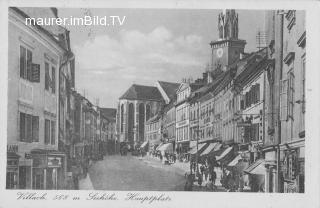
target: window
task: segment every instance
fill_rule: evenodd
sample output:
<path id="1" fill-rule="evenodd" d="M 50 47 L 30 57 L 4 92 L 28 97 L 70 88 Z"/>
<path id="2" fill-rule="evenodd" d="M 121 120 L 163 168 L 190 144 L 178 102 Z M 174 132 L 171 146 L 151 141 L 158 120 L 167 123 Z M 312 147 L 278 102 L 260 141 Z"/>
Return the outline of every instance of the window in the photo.
<path id="1" fill-rule="evenodd" d="M 55 128 L 56 126 L 55 121 L 51 121 L 51 144 L 54 145 L 55 145 Z"/>
<path id="2" fill-rule="evenodd" d="M 305 86 L 305 66 L 306 68 L 305 58 L 303 58 L 302 61 L 302 106 L 301 104 L 302 108 L 302 113 L 305 113 L 305 89 L 306 91 Z"/>
<path id="3" fill-rule="evenodd" d="M 53 67 L 51 68 L 52 72 L 51 70 L 52 78 L 51 76 L 52 80 L 51 85 L 52 89 L 52 93 L 55 94 L 55 86 L 56 80 L 55 75 L 56 77 L 55 73 L 55 69 L 56 71 L 55 67 Z"/>
<path id="4" fill-rule="evenodd" d="M 50 121 L 49 119 L 45 119 L 45 144 L 50 144 L 54 145 L 55 143 L 55 134 L 56 122 L 54 121 Z"/>
<path id="5" fill-rule="evenodd" d="M 285 121 L 287 120 L 288 116 L 288 80 L 286 79 L 281 81 L 280 96 L 280 120 Z"/>
<path id="6" fill-rule="evenodd" d="M 288 118 L 289 116 L 292 120 L 294 115 L 293 112 L 294 104 L 295 100 L 294 95 L 294 77 L 293 70 L 290 70 L 289 74 L 288 75 L 289 79 L 288 88 L 289 86 L 288 91 Z"/>
<path id="7" fill-rule="evenodd" d="M 49 63 L 45 62 L 45 90 L 48 90 L 49 92 L 50 80 L 49 67 Z"/>
<path id="8" fill-rule="evenodd" d="M 32 80 L 32 52 L 28 49 L 22 46 L 20 46 L 20 77 L 27 80 Z"/>
<path id="9" fill-rule="evenodd" d="M 45 120 L 45 144 L 49 144 L 50 142 L 50 120 L 46 119 Z"/>
<path id="10" fill-rule="evenodd" d="M 38 142 L 39 140 L 39 117 L 24 113 L 20 112 L 20 141 L 25 142 Z"/>
<path id="11" fill-rule="evenodd" d="M 55 94 L 56 88 L 56 68 L 53 66 L 51 66 L 51 72 L 50 69 L 50 64 L 47 62 L 45 62 L 45 90 L 50 91 L 51 91 L 51 93 Z M 64 78 L 61 74 L 61 80 L 60 85 L 61 83 L 61 89 L 65 90 L 65 85 Z"/>

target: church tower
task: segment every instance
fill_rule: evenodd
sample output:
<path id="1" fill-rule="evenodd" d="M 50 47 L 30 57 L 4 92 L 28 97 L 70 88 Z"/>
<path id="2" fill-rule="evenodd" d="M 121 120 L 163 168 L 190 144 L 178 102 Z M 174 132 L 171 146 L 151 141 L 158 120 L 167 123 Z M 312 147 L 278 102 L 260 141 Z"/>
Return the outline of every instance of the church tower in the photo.
<path id="1" fill-rule="evenodd" d="M 238 34 L 239 30 L 238 25 L 238 14 L 233 10 L 225 10 L 218 15 L 218 25 L 219 39 L 210 43 L 212 51 L 211 69 L 216 70 L 223 70 L 229 65 L 239 60 L 240 58 L 240 54 L 244 52 L 244 48 L 247 41 L 238 39 Z"/>

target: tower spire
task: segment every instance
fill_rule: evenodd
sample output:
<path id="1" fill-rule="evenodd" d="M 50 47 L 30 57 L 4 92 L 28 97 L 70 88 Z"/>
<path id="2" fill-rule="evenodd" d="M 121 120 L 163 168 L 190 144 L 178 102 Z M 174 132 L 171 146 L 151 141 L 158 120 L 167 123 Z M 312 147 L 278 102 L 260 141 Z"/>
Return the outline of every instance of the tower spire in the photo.
<path id="1" fill-rule="evenodd" d="M 218 16 L 218 23 L 219 39 L 238 39 L 238 14 L 236 13 L 234 9 L 229 10 L 227 9 L 225 10 L 223 10 Z"/>

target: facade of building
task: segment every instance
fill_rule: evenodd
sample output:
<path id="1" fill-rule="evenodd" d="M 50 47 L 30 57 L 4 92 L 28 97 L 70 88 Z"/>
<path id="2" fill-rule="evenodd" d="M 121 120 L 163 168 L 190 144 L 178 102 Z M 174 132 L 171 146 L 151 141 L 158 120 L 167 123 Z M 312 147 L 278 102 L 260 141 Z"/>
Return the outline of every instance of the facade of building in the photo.
<path id="1" fill-rule="evenodd" d="M 177 99 L 175 107 L 176 111 L 176 142 L 178 150 L 178 154 L 182 156 L 187 156 L 187 152 L 188 152 L 190 148 L 190 144 L 194 146 L 195 144 L 194 142 L 190 143 L 190 117 L 189 119 L 190 113 L 190 107 L 189 98 L 191 95 L 191 93 L 198 89 L 202 87 L 204 85 L 201 83 L 182 83 L 179 88 L 176 92 L 177 96 Z M 198 108 L 197 104 L 197 109 L 195 110 L 196 112 Z"/>
<path id="2" fill-rule="evenodd" d="M 268 115 L 266 125 L 266 131 L 265 144 L 269 146 L 263 149 L 265 156 L 269 160 L 273 160 L 276 164 L 272 166 L 268 165 L 268 169 L 272 168 L 272 172 L 274 172 L 273 183 L 270 183 L 271 179 L 268 179 L 267 184 L 271 184 L 266 191 L 281 192 L 304 192 L 304 164 L 305 132 L 305 64 L 306 54 L 305 49 L 306 41 L 305 12 L 292 10 L 270 11 L 266 12 L 266 31 L 270 32 L 267 36 L 268 52 L 268 57 L 274 63 L 267 69 L 270 92 L 267 96 L 268 102 L 266 105 L 268 110 Z"/>
<path id="3" fill-rule="evenodd" d="M 118 135 L 120 143 L 126 143 L 133 147 L 141 145 L 145 140 L 146 130 L 145 132 L 146 123 L 149 119 L 157 116 L 159 112 L 163 110 L 165 105 L 169 104 L 174 97 L 177 88 L 180 84 L 168 82 L 158 81 L 155 83 L 155 87 L 151 86 L 135 85 L 137 84 L 132 85 L 119 99 L 117 122 L 119 134 Z"/>
<path id="4" fill-rule="evenodd" d="M 58 151 L 59 121 L 59 71 L 62 63 L 68 50 L 62 42 L 65 42 L 64 37 L 37 25 L 25 25 L 25 18 L 34 14 L 31 10 L 11 7 L 9 11 L 9 50 L 8 78 L 9 82 L 8 90 L 8 123 L 7 142 L 8 146 L 7 153 L 8 157 L 7 164 L 7 183 L 6 185 L 8 189 L 63 189 L 66 172 L 66 156 L 64 152 Z M 47 9 L 40 10 L 48 17 L 56 17 L 56 9 Z"/>
<path id="5" fill-rule="evenodd" d="M 118 125 L 120 125 L 119 130 L 120 130 L 119 135 L 120 142 L 124 142 L 129 144 L 133 149 L 136 145 L 140 145 L 144 142 L 145 130 L 145 125 L 146 121 L 155 116 L 158 112 L 163 103 L 163 100 L 160 92 L 156 87 L 139 85 L 133 84 L 119 99 L 119 110 L 118 108 L 119 117 L 118 115 L 119 120 Z"/>
<path id="6" fill-rule="evenodd" d="M 116 116 L 117 112 L 116 109 L 110 108 L 99 108 L 100 116 L 100 133 L 101 147 L 100 151 L 105 155 L 115 154 L 117 152 L 118 142 L 116 138 Z"/>
<path id="7" fill-rule="evenodd" d="M 281 135 L 280 152 L 280 156 L 282 175 L 280 182 L 284 192 L 304 192 L 304 179 L 305 173 L 304 169 L 305 165 L 305 83 L 306 51 L 305 47 L 306 43 L 305 11 L 286 10 L 283 15 L 283 48 L 282 52 L 283 56 L 282 72 L 281 76 L 280 105 Z"/>
<path id="8" fill-rule="evenodd" d="M 146 140 L 144 141 L 148 141 L 149 145 L 149 150 L 155 150 L 157 147 L 162 141 L 162 125 L 161 114 L 157 114 L 148 120 L 145 125 L 145 134 Z"/>

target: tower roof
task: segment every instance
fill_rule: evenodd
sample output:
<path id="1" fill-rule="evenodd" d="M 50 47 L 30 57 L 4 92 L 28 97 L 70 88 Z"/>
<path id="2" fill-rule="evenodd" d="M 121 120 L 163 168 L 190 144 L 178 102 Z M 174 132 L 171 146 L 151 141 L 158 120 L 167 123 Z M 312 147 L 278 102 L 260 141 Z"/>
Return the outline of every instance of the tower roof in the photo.
<path id="1" fill-rule="evenodd" d="M 153 100 L 158 101 L 162 100 L 162 97 L 159 91 L 156 87 L 150 86 L 141 85 L 133 84 L 119 99 L 138 100 Z"/>

